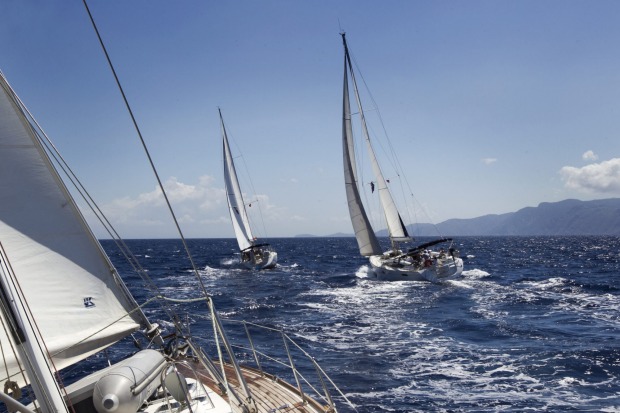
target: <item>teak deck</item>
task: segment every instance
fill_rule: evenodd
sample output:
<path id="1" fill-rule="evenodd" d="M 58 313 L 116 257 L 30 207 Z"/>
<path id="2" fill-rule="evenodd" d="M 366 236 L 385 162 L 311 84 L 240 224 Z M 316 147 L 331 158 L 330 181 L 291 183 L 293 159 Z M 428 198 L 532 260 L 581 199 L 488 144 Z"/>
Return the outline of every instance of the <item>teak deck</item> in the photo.
<path id="1" fill-rule="evenodd" d="M 323 405 L 307 395 L 302 396 L 297 388 L 274 376 L 248 367 L 241 367 L 244 378 L 258 409 L 257 413 L 285 413 L 289 412 L 310 413 L 332 413 L 333 411 L 329 405 Z M 188 360 L 202 382 L 211 389 L 232 404 L 236 404 L 222 390 L 212 378 L 208 371 L 197 362 Z M 243 394 L 234 370 L 231 365 L 225 364 L 224 368 L 229 385 L 239 394 Z"/>

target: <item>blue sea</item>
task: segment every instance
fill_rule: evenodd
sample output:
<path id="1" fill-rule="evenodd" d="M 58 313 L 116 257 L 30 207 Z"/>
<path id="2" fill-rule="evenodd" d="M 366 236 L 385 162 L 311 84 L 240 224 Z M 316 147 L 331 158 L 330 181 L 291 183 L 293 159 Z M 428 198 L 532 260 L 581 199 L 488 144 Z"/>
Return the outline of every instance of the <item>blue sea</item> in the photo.
<path id="1" fill-rule="evenodd" d="M 269 240 L 279 254 L 278 266 L 274 270 L 250 271 L 237 268 L 238 251 L 234 239 L 191 239 L 188 244 L 203 281 L 223 319 L 242 319 L 283 330 L 315 358 L 355 407 L 350 406 L 334 393 L 339 412 L 512 412 L 535 411 L 558 412 L 620 412 L 620 237 L 467 237 L 455 241 L 466 266 L 461 278 L 439 284 L 424 282 L 382 282 L 370 278 L 367 260 L 359 256 L 354 238 L 278 238 Z M 130 240 L 128 244 L 163 295 L 184 298 L 195 297 L 200 287 L 178 240 Z M 181 318 L 190 321 L 193 333 L 208 335 L 211 328 L 205 304 L 192 302 L 187 309 L 175 304 Z M 134 276 L 111 243 L 103 242 L 111 257 L 141 302 L 146 299 L 143 282 Z M 156 308 L 148 311 L 151 319 L 162 314 Z M 274 346 L 283 340 L 278 337 L 271 339 Z M 249 355 L 239 354 L 243 362 Z"/>

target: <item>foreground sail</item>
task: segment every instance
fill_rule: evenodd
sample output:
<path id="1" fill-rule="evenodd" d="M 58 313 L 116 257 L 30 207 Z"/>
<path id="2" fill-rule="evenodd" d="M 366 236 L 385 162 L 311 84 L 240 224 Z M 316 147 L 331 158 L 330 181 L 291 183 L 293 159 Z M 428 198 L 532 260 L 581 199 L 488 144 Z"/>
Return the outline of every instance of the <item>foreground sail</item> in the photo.
<path id="1" fill-rule="evenodd" d="M 394 201 L 375 154 L 366 124 L 366 120 L 347 46 L 345 34 L 342 33 L 345 54 L 343 96 L 343 158 L 345 185 L 350 216 L 361 255 L 368 256 L 373 269 L 372 273 L 377 279 L 392 280 L 437 281 L 459 276 L 463 269 L 463 261 L 458 256 L 458 252 L 450 246 L 447 251 L 432 251 L 428 247 L 453 240 L 444 238 L 404 251 L 399 247 L 400 243 L 411 241 L 410 237 Z M 360 194 L 355 156 L 349 84 L 352 85 L 353 95 L 357 105 L 363 137 L 375 180 L 372 185 L 376 187 L 387 226 L 392 247 L 389 251 L 383 252 L 366 213 Z"/>
<path id="2" fill-rule="evenodd" d="M 6 256 L 10 257 L 13 272 L 19 275 L 19 287 L 29 305 L 29 310 L 36 319 L 39 332 L 45 338 L 47 349 L 55 366 L 62 369 L 108 346 L 141 327 L 146 328 L 149 324 L 120 280 L 118 275 L 84 220 L 63 182 L 53 168 L 40 143 L 25 120 L 20 107 L 4 79 L 0 77 L 0 194 L 0 239 Z M 17 375 L 17 361 L 9 355 L 6 359 L 10 379 L 23 384 L 23 378 Z M 1 343 L 9 343 L 4 328 L 0 333 Z"/>
<path id="3" fill-rule="evenodd" d="M 219 111 L 223 144 L 224 174 L 228 206 L 234 231 L 239 247 L 241 255 L 241 264 L 248 268 L 263 269 L 267 269 L 275 267 L 277 262 L 277 253 L 269 244 L 263 243 L 257 243 L 252 231 L 246 209 L 239 183 L 221 111 Z"/>
<path id="4" fill-rule="evenodd" d="M 219 356 L 214 363 L 196 343 L 189 330 L 162 300 L 162 306 L 171 319 L 172 332 L 164 337 L 157 325 L 150 323 L 116 271 L 82 215 L 53 162 L 60 163 L 60 159 L 0 71 L 0 319 L 3 327 L 0 331 L 0 380 L 5 386 L 0 398 L 9 411 L 28 413 L 76 412 L 111 413 L 155 412 L 199 413 L 274 412 L 284 406 L 295 406 L 296 411 L 319 412 L 336 412 L 333 402 L 326 386 L 323 395 L 310 396 L 298 380 L 296 388 L 264 371 L 266 360 L 279 360 L 272 354 L 261 353 L 247 326 L 243 324 L 250 345 L 244 345 L 254 357 L 257 368 L 240 366 L 209 295 L 194 300 L 207 304 L 205 312 L 213 324 L 213 342 Z M 63 384 L 64 369 L 130 336 L 139 349 L 120 345 L 126 356 L 121 361 L 91 373 L 67 386 Z M 290 337 L 280 332 L 286 347 L 278 362 L 290 368 L 289 375 L 297 380 L 301 375 L 293 363 Z M 324 385 L 331 382 L 314 361 L 309 364 L 318 374 L 317 380 Z M 116 241 L 127 257 L 131 254 L 121 240 Z M 130 261 L 138 273 L 144 275 L 137 262 Z"/>

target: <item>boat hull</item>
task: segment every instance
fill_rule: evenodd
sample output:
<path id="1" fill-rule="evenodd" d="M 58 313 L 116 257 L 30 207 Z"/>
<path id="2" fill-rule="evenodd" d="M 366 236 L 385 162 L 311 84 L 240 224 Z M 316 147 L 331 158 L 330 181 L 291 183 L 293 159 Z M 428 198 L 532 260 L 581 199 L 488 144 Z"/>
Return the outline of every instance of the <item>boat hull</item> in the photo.
<path id="1" fill-rule="evenodd" d="M 277 263 L 277 259 L 278 255 L 276 251 L 270 250 L 264 250 L 260 255 L 256 254 L 251 257 L 247 260 L 242 261 L 241 264 L 244 268 L 257 270 L 266 269 L 270 269 L 275 267 Z"/>
<path id="2" fill-rule="evenodd" d="M 404 260 L 397 261 L 384 255 L 375 255 L 368 258 L 372 268 L 372 272 L 369 276 L 378 280 L 391 281 L 422 281 L 439 282 L 458 277 L 462 274 L 463 268 L 463 260 L 457 257 L 453 258 L 447 258 L 443 260 L 435 260 L 427 266 L 418 266 Z"/>

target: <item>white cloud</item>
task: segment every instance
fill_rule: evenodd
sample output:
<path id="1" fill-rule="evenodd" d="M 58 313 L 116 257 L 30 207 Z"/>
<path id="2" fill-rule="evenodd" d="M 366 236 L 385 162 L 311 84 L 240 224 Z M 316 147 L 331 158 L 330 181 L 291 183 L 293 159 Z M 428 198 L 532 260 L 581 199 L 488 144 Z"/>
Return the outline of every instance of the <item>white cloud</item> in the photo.
<path id="1" fill-rule="evenodd" d="M 598 160 L 598 155 L 597 155 L 591 150 L 589 150 L 582 154 L 582 159 L 586 161 L 594 161 Z"/>
<path id="2" fill-rule="evenodd" d="M 285 183 L 289 183 L 296 184 L 300 181 L 296 178 L 292 177 L 290 178 L 282 178 L 281 177 L 280 182 Z"/>
<path id="3" fill-rule="evenodd" d="M 204 176 L 199 179 L 198 185 L 185 184 L 175 177 L 171 177 L 163 184 L 172 207 L 180 222 L 185 223 L 201 222 L 205 212 L 225 208 L 226 203 L 224 190 L 213 185 L 215 181 L 212 177 Z M 127 197 L 116 199 L 103 206 L 103 210 L 113 223 L 126 223 L 130 222 L 135 225 L 144 224 L 152 225 L 156 223 L 170 223 L 170 217 L 160 188 L 156 187 L 153 191 L 139 194 L 134 197 Z"/>
<path id="4" fill-rule="evenodd" d="M 484 163 L 484 164 L 489 165 L 494 163 L 497 162 L 497 158 L 484 158 L 480 160 Z"/>
<path id="5" fill-rule="evenodd" d="M 195 183 L 185 183 L 174 177 L 168 178 L 164 183 L 168 198 L 185 236 L 201 237 L 226 236 L 233 236 L 227 204 L 225 189 L 219 186 L 213 177 L 203 176 Z M 101 208 L 120 234 L 129 237 L 165 237 L 176 236 L 176 230 L 160 189 L 155 187 L 152 191 L 139 194 L 134 196 L 115 199 L 105 204 Z M 272 231 L 273 223 L 288 222 L 287 209 L 273 204 L 267 195 L 258 194 L 253 196 L 244 193 L 247 202 L 253 204 L 247 209 L 256 236 L 264 238 L 267 228 Z"/>
<path id="6" fill-rule="evenodd" d="M 182 202 L 199 199 L 205 197 L 206 187 L 185 184 L 181 182 L 180 183 L 176 177 L 171 177 L 164 183 L 164 187 L 171 203 Z M 206 182 L 207 186 L 208 182 Z M 157 189 L 158 193 L 159 189 Z"/>
<path id="7" fill-rule="evenodd" d="M 579 190 L 592 193 L 616 193 L 620 194 L 620 158 L 616 158 L 601 162 L 592 164 L 579 168 L 568 166 L 562 167 L 559 173 L 567 188 Z"/>
<path id="8" fill-rule="evenodd" d="M 221 216 L 214 218 L 206 218 L 201 220 L 200 223 L 209 225 L 214 224 L 230 224 L 230 217 L 228 216 L 221 215 Z"/>

